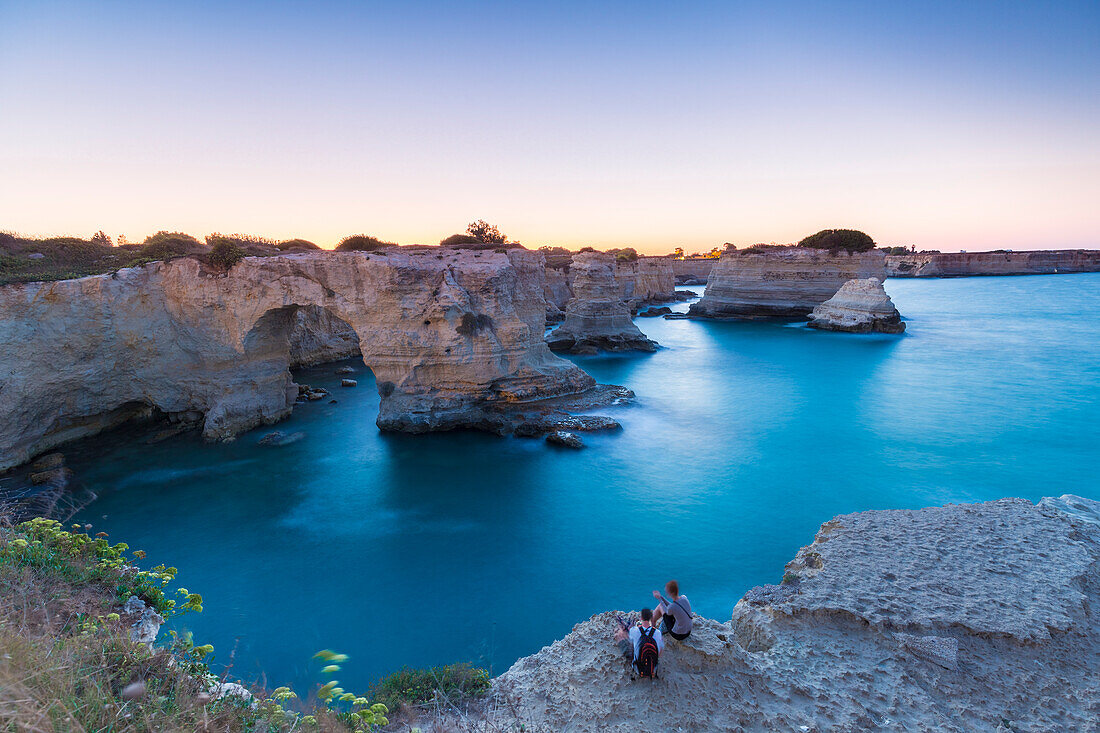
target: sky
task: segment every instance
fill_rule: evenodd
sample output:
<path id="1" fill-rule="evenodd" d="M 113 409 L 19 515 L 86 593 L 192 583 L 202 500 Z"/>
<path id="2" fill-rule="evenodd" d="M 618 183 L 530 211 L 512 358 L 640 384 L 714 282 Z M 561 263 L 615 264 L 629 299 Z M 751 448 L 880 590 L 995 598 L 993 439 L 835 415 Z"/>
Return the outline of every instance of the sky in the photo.
<path id="1" fill-rule="evenodd" d="M 524 245 L 631 247 L 652 254 L 763 242 L 790 242 L 823 228 L 861 228 L 880 244 L 946 250 L 1100 247 L 1100 2 L 643 2 L 210 2 L 0 2 L 0 229 L 34 235 L 89 235 L 99 229 L 137 241 L 156 231 L 246 233 L 280 239 L 303 237 L 329 248 L 347 234 L 365 233 L 401 243 L 432 243 L 482 218 Z"/>

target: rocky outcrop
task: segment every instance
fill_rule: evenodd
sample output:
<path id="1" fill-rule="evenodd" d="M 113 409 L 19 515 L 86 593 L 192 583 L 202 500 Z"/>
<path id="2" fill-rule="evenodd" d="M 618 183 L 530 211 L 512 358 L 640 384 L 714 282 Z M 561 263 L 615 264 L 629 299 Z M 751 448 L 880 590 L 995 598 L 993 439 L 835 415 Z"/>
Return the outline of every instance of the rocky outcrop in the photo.
<path id="1" fill-rule="evenodd" d="M 818 329 L 859 333 L 881 332 L 894 334 L 903 332 L 905 328 L 900 315 L 885 290 L 881 281 L 875 278 L 849 280 L 826 302 L 814 308 L 811 314 L 809 325 Z"/>
<path id="2" fill-rule="evenodd" d="M 676 283 L 671 260 L 663 257 L 641 257 L 633 261 L 615 261 L 615 279 L 620 289 L 620 296 L 623 301 L 631 301 L 635 307 L 653 303 L 661 303 L 676 300 Z"/>
<path id="3" fill-rule="evenodd" d="M 712 271 L 703 297 L 689 307 L 689 314 L 696 317 L 723 318 L 791 317 L 807 317 L 813 309 L 833 296 L 848 279 L 885 278 L 884 254 L 876 250 L 854 254 L 791 246 L 738 250 L 724 253 Z"/>
<path id="4" fill-rule="evenodd" d="M 736 606 L 729 624 L 697 617 L 691 637 L 681 643 L 670 639 L 661 657 L 659 682 L 633 681 L 612 640 L 616 613 L 604 613 L 576 626 L 569 635 L 516 664 L 494 682 L 494 704 L 483 709 L 487 725 L 521 724 L 531 731 L 630 731 L 641 730 L 850 731 L 863 730 L 962 731 L 1092 730 L 1100 709 L 1100 502 L 1065 495 L 1035 504 L 1019 499 L 918 510 L 873 511 L 839 516 L 823 525 L 816 538 L 788 565 L 783 585 L 753 588 Z"/>
<path id="5" fill-rule="evenodd" d="M 321 308 L 355 329 L 364 363 L 374 372 L 381 400 L 377 423 L 381 428 L 417 432 L 465 426 L 505 430 L 502 408 L 556 395 L 576 394 L 592 388 L 595 381 L 577 367 L 553 355 L 544 344 L 543 256 L 516 248 L 503 252 L 435 249 L 407 252 L 390 249 L 383 253 L 309 253 L 245 259 L 223 273 L 189 257 L 75 280 L 0 286 L 0 469 L 16 465 L 52 447 L 149 412 L 198 414 L 207 439 L 226 439 L 243 430 L 288 416 L 298 393 L 288 370 L 291 360 L 290 338 L 302 308 Z"/>
<path id="6" fill-rule="evenodd" d="M 1061 274 L 1100 271 L 1100 250 L 1038 250 L 1013 252 L 918 253 L 904 255 L 892 255 L 885 257 L 888 277 L 955 277 L 995 275 Z"/>
<path id="7" fill-rule="evenodd" d="M 574 296 L 568 303 L 563 324 L 548 336 L 548 342 L 552 350 L 576 353 L 594 353 L 598 350 L 620 351 L 631 350 L 656 351 L 657 344 L 646 337 L 633 323 L 630 311 L 621 299 L 621 286 L 615 277 L 615 259 L 609 255 L 596 252 L 585 252 L 574 257 L 571 267 Z"/>

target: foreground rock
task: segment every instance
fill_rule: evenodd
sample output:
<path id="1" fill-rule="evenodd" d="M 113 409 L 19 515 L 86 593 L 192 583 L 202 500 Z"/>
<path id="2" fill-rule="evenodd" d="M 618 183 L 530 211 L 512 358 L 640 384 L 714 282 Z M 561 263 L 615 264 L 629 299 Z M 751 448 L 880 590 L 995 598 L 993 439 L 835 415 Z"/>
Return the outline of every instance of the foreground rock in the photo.
<path id="1" fill-rule="evenodd" d="M 956 277 L 998 275 L 1057 274 L 1100 271 L 1100 250 L 1039 250 L 1014 252 L 918 253 L 903 255 L 891 255 L 886 257 L 886 264 L 889 277 Z"/>
<path id="2" fill-rule="evenodd" d="M 75 280 L 7 285 L 0 290 L 0 469 L 19 464 L 52 447 L 150 413 L 198 413 L 207 439 L 227 439 L 246 429 L 288 416 L 298 394 L 290 376 L 290 339 L 302 308 L 324 309 L 355 330 L 365 364 L 374 372 L 381 400 L 377 424 L 384 429 L 418 432 L 465 427 L 500 429 L 497 407 L 590 390 L 595 381 L 575 366 L 553 355 L 544 344 L 543 257 L 520 249 L 478 252 L 427 248 L 417 251 L 315 253 L 245 258 L 224 273 L 189 257 Z"/>
<path id="3" fill-rule="evenodd" d="M 837 252 L 803 247 L 790 246 L 754 248 L 723 253 L 711 272 L 703 297 L 688 308 L 691 316 L 712 318 L 807 317 L 813 309 L 833 296 L 847 280 L 871 278 L 885 279 L 885 258 L 881 250 L 856 253 Z"/>
<path id="4" fill-rule="evenodd" d="M 875 278 L 849 280 L 826 302 L 814 308 L 811 314 L 809 325 L 817 329 L 860 333 L 877 332 L 895 334 L 904 332 L 905 326 L 898 311 L 894 306 L 881 281 Z"/>
<path id="5" fill-rule="evenodd" d="M 594 353 L 599 350 L 616 351 L 638 350 L 655 352 L 657 344 L 646 337 L 632 321 L 630 312 L 621 298 L 620 286 L 615 279 L 615 259 L 609 255 L 595 252 L 580 253 L 573 258 L 572 265 L 574 297 L 567 304 L 564 322 L 547 338 L 551 350 L 575 353 Z"/>
<path id="6" fill-rule="evenodd" d="M 632 680 L 612 641 L 615 613 L 604 613 L 576 626 L 569 635 L 516 664 L 494 682 L 494 697 L 481 709 L 474 729 L 494 730 L 521 723 L 530 731 L 742 730 L 749 731 L 1062 731 L 1095 729 L 1100 708 L 1100 502 L 1067 496 L 1034 504 L 1018 499 L 908 511 L 873 511 L 839 516 L 823 525 L 816 538 L 789 564 L 783 585 L 754 588 L 737 604 L 729 624 L 698 617 L 691 638 L 667 642 L 658 683 Z"/>

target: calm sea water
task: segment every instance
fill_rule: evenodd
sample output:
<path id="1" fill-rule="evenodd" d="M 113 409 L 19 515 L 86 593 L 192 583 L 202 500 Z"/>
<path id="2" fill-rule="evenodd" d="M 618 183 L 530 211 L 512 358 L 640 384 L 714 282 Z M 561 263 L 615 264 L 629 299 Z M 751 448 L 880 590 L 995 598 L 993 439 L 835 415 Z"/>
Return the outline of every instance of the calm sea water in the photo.
<path id="1" fill-rule="evenodd" d="M 589 448 L 575 453 L 536 441 L 462 432 L 421 436 L 379 434 L 374 423 L 379 398 L 365 369 L 357 389 L 340 389 L 331 365 L 302 371 L 298 381 L 330 387 L 339 404 L 310 403 L 277 428 L 307 433 L 302 441 L 280 448 L 255 445 L 269 427 L 214 446 L 187 438 L 151 446 L 121 439 L 78 464 L 79 476 L 101 495 L 80 518 L 179 570 L 179 582 L 205 596 L 205 613 L 180 618 L 174 625 L 192 630 L 242 677 L 303 687 L 316 680 L 313 652 L 328 647 L 351 655 L 340 678 L 344 688 L 360 688 L 394 668 L 468 660 L 503 670 L 602 609 L 642 607 L 668 578 L 676 577 L 700 614 L 723 619 L 749 586 L 780 580 L 784 565 L 826 519 L 843 512 L 1070 493 L 1100 498 L 1097 461 L 1100 433 L 1100 274 L 890 282 L 886 285 L 910 327 L 903 338 L 820 333 L 795 324 L 638 320 L 643 330 L 666 347 L 657 353 L 575 359 L 601 382 L 629 385 L 638 395 L 636 404 L 607 410 L 625 425 L 621 434 L 585 436 Z"/>

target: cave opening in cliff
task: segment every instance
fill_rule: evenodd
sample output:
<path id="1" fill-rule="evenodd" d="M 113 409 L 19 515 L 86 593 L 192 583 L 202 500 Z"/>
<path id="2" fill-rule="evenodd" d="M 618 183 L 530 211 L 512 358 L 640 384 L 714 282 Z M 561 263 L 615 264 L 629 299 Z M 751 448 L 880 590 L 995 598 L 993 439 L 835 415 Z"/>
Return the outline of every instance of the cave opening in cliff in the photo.
<path id="1" fill-rule="evenodd" d="M 358 334 L 350 324 L 330 309 L 315 305 L 293 305 L 267 311 L 256 322 L 244 340 L 244 347 L 251 360 L 269 358 L 287 362 L 287 368 L 295 369 L 362 356 Z"/>

